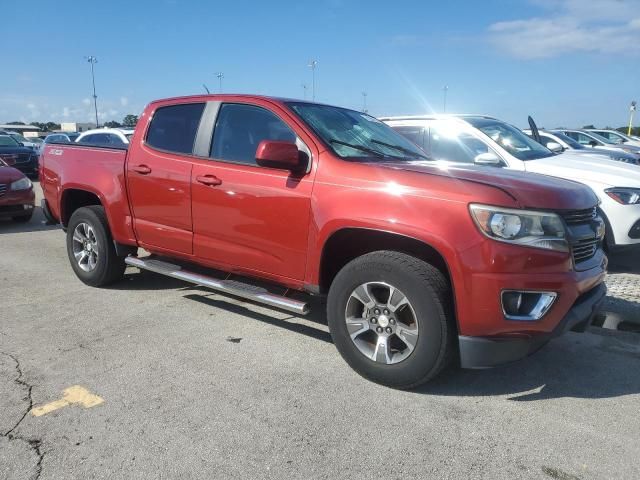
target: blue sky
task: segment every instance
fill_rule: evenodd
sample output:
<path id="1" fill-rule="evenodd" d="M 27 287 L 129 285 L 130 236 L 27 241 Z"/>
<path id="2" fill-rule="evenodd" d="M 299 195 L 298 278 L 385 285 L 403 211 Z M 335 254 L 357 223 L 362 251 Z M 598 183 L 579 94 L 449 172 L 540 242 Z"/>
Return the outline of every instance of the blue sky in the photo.
<path id="1" fill-rule="evenodd" d="M 224 92 L 255 93 L 302 98 L 304 82 L 311 88 L 310 58 L 318 60 L 316 95 L 318 101 L 361 109 L 365 91 L 369 110 L 374 115 L 413 114 L 443 109 L 443 85 L 448 85 L 447 112 L 490 114 L 524 127 L 529 113 L 543 126 L 622 125 L 628 121 L 628 102 L 640 99 L 640 0 L 500 0 L 431 2 L 423 0 L 387 1 L 370 0 L 226 1 L 165 0 L 56 2 L 31 0 L 28 14 L 21 2 L 6 2 L 2 7 L 3 67 L 0 72 L 0 121 L 90 121 L 92 117 L 90 69 L 83 56 L 97 56 L 96 79 L 100 120 L 121 119 L 127 113 L 139 113 L 147 102 L 156 98 L 203 92 L 203 82 L 213 91 L 219 87 L 215 72 L 224 71 Z"/>

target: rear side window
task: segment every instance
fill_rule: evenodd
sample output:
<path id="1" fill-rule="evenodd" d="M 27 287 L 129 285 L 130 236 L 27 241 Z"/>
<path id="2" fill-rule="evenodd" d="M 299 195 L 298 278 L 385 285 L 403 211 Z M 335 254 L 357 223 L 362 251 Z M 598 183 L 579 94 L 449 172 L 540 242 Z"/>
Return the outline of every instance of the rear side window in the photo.
<path id="1" fill-rule="evenodd" d="M 446 128 L 442 129 L 435 127 L 431 127 L 430 134 L 430 154 L 436 160 L 441 160 L 464 163 L 474 163 L 476 155 L 491 152 L 485 143 L 466 132 L 457 132 L 453 133 Z"/>
<path id="2" fill-rule="evenodd" d="M 174 105 L 160 108 L 155 111 L 147 134 L 146 143 L 152 147 L 158 149 L 176 153 L 191 154 L 200 120 L 204 107 L 204 103 L 192 103 L 188 104 Z"/>
<path id="3" fill-rule="evenodd" d="M 263 108 L 249 105 L 235 104 L 222 104 L 216 122 L 210 156 L 215 159 L 223 160 L 254 165 L 256 164 L 255 157 L 256 151 L 261 141 L 266 140 L 286 141 L 296 143 L 296 135 L 278 116 Z"/>

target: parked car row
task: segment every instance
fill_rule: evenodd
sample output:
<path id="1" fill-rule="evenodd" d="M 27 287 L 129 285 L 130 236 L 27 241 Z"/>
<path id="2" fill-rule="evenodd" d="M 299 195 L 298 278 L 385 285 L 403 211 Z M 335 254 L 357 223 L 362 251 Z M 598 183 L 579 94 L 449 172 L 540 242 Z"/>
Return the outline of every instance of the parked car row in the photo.
<path id="1" fill-rule="evenodd" d="M 431 158 L 442 162 L 475 164 L 533 172 L 580 182 L 592 189 L 599 198 L 599 213 L 607 225 L 606 246 L 612 249 L 640 244 L 640 169 L 637 165 L 637 159 L 628 162 L 634 165 L 613 161 L 606 157 L 582 154 L 583 150 L 566 139 L 561 132 L 540 132 L 540 136 L 546 137 L 542 145 L 517 128 L 497 119 L 485 116 L 454 115 L 450 116 L 390 117 L 380 119 L 422 148 Z M 568 148 L 561 148 L 559 154 L 544 146 L 546 138 L 555 140 L 546 144 L 555 149 L 554 143 L 559 146 L 565 144 Z M 596 245 L 585 242 L 584 251 L 589 253 Z M 616 161 L 626 152 L 617 152 Z"/>
<path id="2" fill-rule="evenodd" d="M 68 259 L 79 280 L 97 288 L 122 279 L 127 264 L 302 315 L 323 302 L 309 302 L 309 295 L 326 295 L 328 325 L 337 349 L 349 365 L 366 378 L 398 388 L 411 388 L 430 380 L 454 361 L 467 368 L 486 368 L 531 355 L 553 337 L 569 330 L 584 331 L 604 299 L 607 258 L 602 249 L 606 215 L 616 226 L 615 243 L 634 243 L 624 225 L 638 214 L 640 167 L 568 153 L 556 154 L 509 124 L 487 116 L 397 117 L 380 120 L 358 111 L 314 103 L 248 95 L 206 95 L 159 100 L 147 106 L 128 147 L 97 147 L 83 142 L 45 146 L 40 167 L 44 215 L 65 227 Z M 137 256 L 140 247 L 152 256 Z"/>

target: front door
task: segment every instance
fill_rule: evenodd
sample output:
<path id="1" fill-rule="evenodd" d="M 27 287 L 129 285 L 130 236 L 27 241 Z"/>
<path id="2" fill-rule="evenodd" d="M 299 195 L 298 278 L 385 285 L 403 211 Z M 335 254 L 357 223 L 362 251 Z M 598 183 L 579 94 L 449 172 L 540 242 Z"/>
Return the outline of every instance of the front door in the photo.
<path id="1" fill-rule="evenodd" d="M 160 107 L 154 112 L 145 141 L 141 144 L 130 146 L 127 167 L 128 190 L 134 221 L 134 229 L 140 245 L 186 254 L 192 254 L 193 232 L 191 210 L 191 177 L 193 145 L 204 106 L 203 102 Z"/>
<path id="2" fill-rule="evenodd" d="M 229 103 L 223 104 L 219 108 L 210 150 L 210 160 L 195 161 L 192 173 L 192 205 L 194 240 L 194 255 L 224 267 L 230 267 L 300 280 L 304 278 L 308 235 L 312 181 L 309 174 L 293 174 L 289 171 L 258 166 L 255 161 L 256 149 L 262 140 L 296 141 L 301 148 L 306 149 L 292 127 L 265 106 Z"/>

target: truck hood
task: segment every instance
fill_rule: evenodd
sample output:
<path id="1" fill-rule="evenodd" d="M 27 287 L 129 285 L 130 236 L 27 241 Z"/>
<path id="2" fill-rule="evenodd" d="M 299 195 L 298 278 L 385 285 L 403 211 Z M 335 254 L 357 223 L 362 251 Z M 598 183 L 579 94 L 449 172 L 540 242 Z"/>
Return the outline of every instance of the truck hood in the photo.
<path id="1" fill-rule="evenodd" d="M 595 185 L 640 188 L 640 166 L 589 155 L 579 155 L 566 152 L 555 156 L 525 162 L 525 167 L 527 171 L 539 173 L 572 180 L 585 183 L 591 186 Z"/>
<path id="2" fill-rule="evenodd" d="M 9 184 L 22 178 L 25 176 L 24 174 L 15 168 L 2 166 L 0 164 L 0 184 Z"/>
<path id="3" fill-rule="evenodd" d="M 468 165 L 462 165 L 458 163 L 426 161 L 415 161 L 417 162 L 376 164 L 389 168 L 445 177 L 482 184 L 503 190 L 517 201 L 523 208 L 546 209 L 564 209 L 573 210 L 590 208 L 597 204 L 598 199 L 590 189 L 579 183 L 542 175 L 533 174 L 519 171 L 484 166 Z"/>

